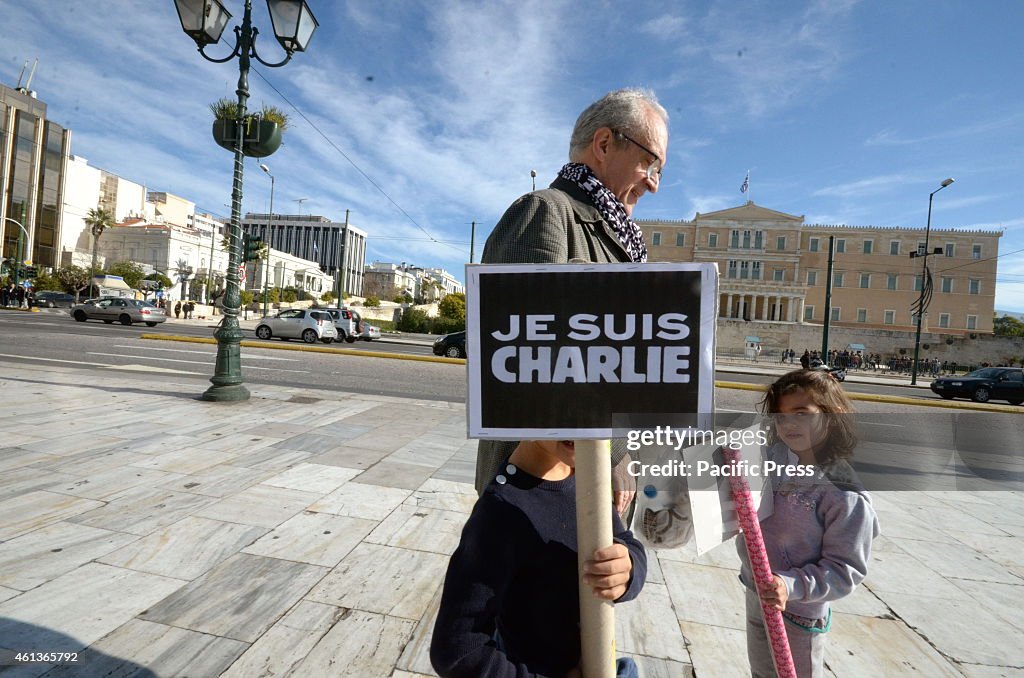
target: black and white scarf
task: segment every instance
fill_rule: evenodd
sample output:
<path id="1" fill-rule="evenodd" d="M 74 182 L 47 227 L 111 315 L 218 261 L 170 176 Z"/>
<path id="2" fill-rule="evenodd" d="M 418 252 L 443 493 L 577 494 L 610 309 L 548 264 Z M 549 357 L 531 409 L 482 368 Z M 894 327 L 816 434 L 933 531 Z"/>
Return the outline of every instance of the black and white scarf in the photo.
<path id="1" fill-rule="evenodd" d="M 621 201 L 598 179 L 587 165 L 579 163 L 566 163 L 559 172 L 559 176 L 575 184 L 587 194 L 602 215 L 613 228 L 620 242 L 634 263 L 642 263 L 647 261 L 647 249 L 640 229 L 630 217 Z"/>

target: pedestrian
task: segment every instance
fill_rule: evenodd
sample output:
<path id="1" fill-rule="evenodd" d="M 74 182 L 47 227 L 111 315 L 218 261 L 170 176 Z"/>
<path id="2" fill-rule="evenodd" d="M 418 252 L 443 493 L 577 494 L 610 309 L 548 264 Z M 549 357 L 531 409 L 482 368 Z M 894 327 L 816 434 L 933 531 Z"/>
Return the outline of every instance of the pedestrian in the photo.
<path id="1" fill-rule="evenodd" d="M 866 575 L 873 541 L 881 532 L 871 501 L 848 462 L 857 443 L 851 419 L 852 406 L 840 384 L 823 372 L 794 371 L 780 377 L 767 391 L 760 405 L 773 419 L 766 459 L 775 461 L 784 470 L 770 476 L 773 494 L 773 514 L 759 523 L 775 581 L 758 592 L 754 585 L 743 534 L 736 539 L 741 563 L 741 580 L 746 588 L 747 646 L 753 678 L 775 677 L 773 657 L 762 616 L 762 606 L 781 610 L 798 678 L 822 677 L 825 644 L 832 622 L 831 603 L 850 595 Z M 814 475 L 802 475 L 810 469 Z"/>
<path id="2" fill-rule="evenodd" d="M 811 357 L 809 352 L 806 348 L 804 352 L 800 358 L 800 362 L 802 369 L 806 370 L 810 368 Z"/>
<path id="3" fill-rule="evenodd" d="M 24 287 L 20 285 L 15 286 L 15 290 L 16 306 L 19 308 L 23 308 L 25 303 L 26 296 Z"/>
<path id="4" fill-rule="evenodd" d="M 762 350 L 761 343 L 756 343 L 754 347 L 754 357 L 755 363 L 759 361 L 759 356 Z"/>
<path id="5" fill-rule="evenodd" d="M 176 319 L 180 319 L 182 309 L 182 305 L 180 300 L 176 302 L 174 308 L 174 312 Z"/>
<path id="6" fill-rule="evenodd" d="M 193 314 L 195 306 L 193 301 L 189 300 L 185 305 L 186 319 L 193 319 Z"/>
<path id="7" fill-rule="evenodd" d="M 460 543 L 450 559 L 430 647 L 430 662 L 440 678 L 480 678 L 486 676 L 580 676 L 580 592 L 575 514 L 576 489 L 574 444 L 570 441 L 520 441 L 501 472 L 477 501 L 461 535 Z M 595 551 L 582 568 L 588 595 L 619 604 L 636 598 L 645 583 L 647 561 L 643 547 L 621 522 L 615 510 L 611 513 L 615 544 Z M 638 678 L 638 670 L 632 659 L 618 659 L 617 678 Z"/>
<path id="8" fill-rule="evenodd" d="M 789 355 L 789 349 L 787 348 L 782 351 L 781 355 L 780 364 L 784 364 L 786 361 Z"/>
<path id="9" fill-rule="evenodd" d="M 7 307 L 9 304 L 9 292 L 8 288 L 5 284 L 4 286 L 0 287 L 0 306 Z"/>
<path id="10" fill-rule="evenodd" d="M 631 217 L 635 204 L 643 195 L 658 191 L 668 144 L 668 114 L 650 90 L 624 89 L 607 94 L 584 110 L 576 121 L 569 143 L 569 162 L 561 168 L 549 187 L 520 196 L 504 213 L 485 243 L 481 263 L 567 263 L 574 260 L 587 263 L 647 262 L 647 251 L 641 230 Z M 479 493 L 492 481 L 518 443 L 514 441 L 479 441 L 475 486 Z M 623 438 L 612 442 L 613 483 L 616 505 L 620 512 L 626 511 L 635 493 L 635 480 L 625 471 L 629 460 Z"/>

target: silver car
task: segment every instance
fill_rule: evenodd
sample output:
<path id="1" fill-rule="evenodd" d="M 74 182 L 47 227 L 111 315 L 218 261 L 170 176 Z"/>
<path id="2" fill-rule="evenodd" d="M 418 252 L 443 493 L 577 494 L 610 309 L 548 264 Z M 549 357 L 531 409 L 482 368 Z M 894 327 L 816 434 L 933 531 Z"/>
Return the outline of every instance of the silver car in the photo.
<path id="1" fill-rule="evenodd" d="M 165 311 L 148 302 L 128 298 L 108 297 L 98 299 L 88 300 L 72 307 L 69 312 L 76 321 L 81 322 L 92 319 L 101 320 L 109 325 L 116 321 L 128 327 L 134 323 L 144 323 L 151 327 L 168 320 Z"/>
<path id="2" fill-rule="evenodd" d="M 336 340 L 339 335 L 330 314 L 321 310 L 288 309 L 280 312 L 274 316 L 264 317 L 257 326 L 255 332 L 257 338 L 265 340 L 275 337 L 285 340 L 292 339 L 301 339 L 307 343 L 312 344 L 318 341 L 328 344 Z"/>

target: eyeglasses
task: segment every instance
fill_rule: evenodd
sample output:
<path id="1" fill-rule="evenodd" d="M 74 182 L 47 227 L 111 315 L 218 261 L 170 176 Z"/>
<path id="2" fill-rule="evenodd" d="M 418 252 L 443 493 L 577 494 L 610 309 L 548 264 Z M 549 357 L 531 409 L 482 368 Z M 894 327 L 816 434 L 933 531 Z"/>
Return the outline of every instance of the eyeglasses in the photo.
<path id="1" fill-rule="evenodd" d="M 656 159 L 646 168 L 646 173 L 647 179 L 655 183 L 659 183 L 662 175 L 662 168 L 663 162 L 659 155 L 655 153 L 646 147 L 619 130 L 613 130 L 613 133 L 633 144 Z"/>

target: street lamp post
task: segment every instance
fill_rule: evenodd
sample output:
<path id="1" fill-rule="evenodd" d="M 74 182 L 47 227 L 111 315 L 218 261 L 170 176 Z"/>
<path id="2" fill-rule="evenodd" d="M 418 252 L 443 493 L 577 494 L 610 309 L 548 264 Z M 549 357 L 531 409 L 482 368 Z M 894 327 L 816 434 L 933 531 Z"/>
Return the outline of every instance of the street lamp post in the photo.
<path id="1" fill-rule="evenodd" d="M 249 95 L 248 74 L 252 57 L 267 67 L 279 67 L 290 61 L 294 52 L 304 51 L 318 23 L 304 0 L 266 0 L 276 38 L 287 54 L 279 63 L 266 62 L 256 53 L 255 40 L 259 31 L 252 26 L 251 15 L 252 0 L 244 0 L 244 11 L 241 25 L 234 28 L 236 41 L 231 53 L 223 58 L 212 58 L 205 53 L 205 46 L 218 43 L 231 15 L 220 0 L 174 0 L 183 31 L 195 41 L 201 55 L 210 62 L 225 63 L 237 57 L 239 61 L 239 75 L 236 92 L 238 98 L 234 155 L 234 170 L 228 252 L 229 259 L 224 300 L 224 318 L 215 334 L 218 343 L 215 373 L 210 380 L 213 385 L 201 396 L 206 401 L 241 401 L 250 398 L 249 392 L 242 384 L 240 345 L 242 334 L 238 321 L 240 303 L 239 276 L 241 228 L 240 223 L 241 213 L 244 163 L 243 145 L 245 129 L 246 105 Z"/>
<path id="2" fill-rule="evenodd" d="M 263 312 L 265 318 L 268 314 L 268 303 L 269 289 L 268 284 L 270 249 L 270 234 L 272 222 L 273 206 L 275 179 L 269 168 L 265 163 L 258 166 L 271 178 L 271 184 L 270 203 L 264 242 L 266 248 L 263 282 L 264 289 Z"/>
<path id="3" fill-rule="evenodd" d="M 20 231 L 18 237 L 18 241 L 15 264 L 13 273 L 15 286 L 19 286 L 19 274 L 23 259 L 24 242 L 29 239 L 26 228 L 18 221 L 9 217 L 5 217 L 5 220 L 15 224 L 19 227 Z"/>
<path id="4" fill-rule="evenodd" d="M 536 192 L 536 178 L 537 174 L 536 170 L 531 169 L 530 174 L 532 181 L 532 190 Z"/>
<path id="5" fill-rule="evenodd" d="M 920 256 L 922 260 L 921 291 L 916 306 L 917 311 L 915 341 L 911 377 L 911 385 L 917 385 L 918 365 L 921 339 L 923 315 L 930 299 L 931 288 L 929 281 L 927 258 L 930 253 L 928 249 L 933 198 L 935 194 L 955 182 L 953 178 L 947 178 L 941 182 L 940 187 L 930 193 L 924 246 L 924 251 L 911 252 L 910 257 Z"/>

